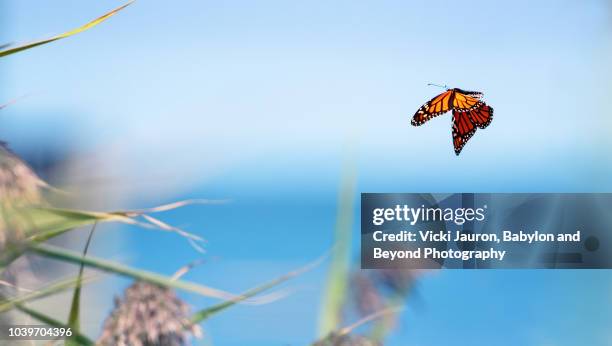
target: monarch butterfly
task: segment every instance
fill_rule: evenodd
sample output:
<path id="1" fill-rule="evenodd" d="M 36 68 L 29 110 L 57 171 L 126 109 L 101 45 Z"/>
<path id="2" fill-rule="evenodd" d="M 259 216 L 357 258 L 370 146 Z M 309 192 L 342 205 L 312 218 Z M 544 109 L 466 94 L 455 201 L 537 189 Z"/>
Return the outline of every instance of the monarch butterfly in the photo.
<path id="1" fill-rule="evenodd" d="M 493 117 L 493 108 L 487 105 L 481 100 L 483 93 L 474 91 L 468 91 L 457 88 L 452 89 L 444 87 L 446 91 L 434 97 L 419 108 L 413 117 L 411 123 L 414 126 L 419 126 L 432 119 L 451 110 L 453 113 L 453 123 L 452 130 L 453 144 L 456 155 L 459 155 L 466 143 L 474 134 L 477 128 L 485 129 L 491 122 Z"/>

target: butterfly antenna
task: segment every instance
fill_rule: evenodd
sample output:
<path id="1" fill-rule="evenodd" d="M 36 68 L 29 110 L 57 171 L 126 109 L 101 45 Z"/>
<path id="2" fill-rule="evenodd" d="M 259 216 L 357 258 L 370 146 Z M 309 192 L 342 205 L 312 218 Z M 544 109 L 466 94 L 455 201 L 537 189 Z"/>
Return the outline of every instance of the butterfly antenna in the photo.
<path id="1" fill-rule="evenodd" d="M 442 85 L 431 83 L 426 84 L 429 86 L 434 86 L 443 88 L 447 90 L 449 89 L 447 85 Z"/>

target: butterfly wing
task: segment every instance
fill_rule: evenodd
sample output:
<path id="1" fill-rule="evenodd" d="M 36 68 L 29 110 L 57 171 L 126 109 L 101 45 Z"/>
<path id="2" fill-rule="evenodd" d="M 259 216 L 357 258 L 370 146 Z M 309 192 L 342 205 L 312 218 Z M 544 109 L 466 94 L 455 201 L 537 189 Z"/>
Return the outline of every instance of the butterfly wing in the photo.
<path id="1" fill-rule="evenodd" d="M 464 90 L 459 88 L 455 88 L 454 90 L 459 93 L 475 98 L 479 100 L 483 97 L 483 93 L 478 91 L 472 91 Z"/>
<path id="2" fill-rule="evenodd" d="M 471 121 L 469 116 L 469 112 L 463 111 L 453 110 L 453 119 L 452 132 L 453 142 L 454 148 L 456 155 L 459 155 L 464 146 L 467 142 L 474 134 L 476 131 L 476 126 Z"/>
<path id="3" fill-rule="evenodd" d="M 481 102 L 481 105 L 469 111 L 468 110 L 468 115 L 471 121 L 479 128 L 483 129 L 487 127 L 491 122 L 493 118 L 493 108 L 487 105 L 483 102 Z"/>
<path id="4" fill-rule="evenodd" d="M 483 94 L 479 92 L 469 91 L 465 91 L 461 89 L 456 89 L 455 90 L 454 96 L 452 100 L 452 108 L 455 109 L 467 110 L 472 109 L 479 106 L 479 101 Z"/>
<path id="5" fill-rule="evenodd" d="M 431 119 L 446 112 L 450 110 L 451 108 L 452 97 L 455 92 L 452 90 L 448 90 L 443 93 L 438 95 L 420 107 L 413 117 L 411 123 L 414 126 L 419 126 Z"/>

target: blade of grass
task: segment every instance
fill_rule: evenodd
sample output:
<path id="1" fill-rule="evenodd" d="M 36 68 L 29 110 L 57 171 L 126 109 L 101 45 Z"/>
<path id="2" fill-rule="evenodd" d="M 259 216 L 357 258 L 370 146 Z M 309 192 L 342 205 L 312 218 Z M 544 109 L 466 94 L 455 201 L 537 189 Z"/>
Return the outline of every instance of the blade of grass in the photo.
<path id="1" fill-rule="evenodd" d="M 362 318 L 358 321 L 350 325 L 336 330 L 331 332 L 327 335 L 318 341 L 311 344 L 311 346 L 324 345 L 335 345 L 338 343 L 334 343 L 333 339 L 350 334 L 352 331 L 361 326 L 372 321 L 380 319 L 388 315 L 394 314 L 402 310 L 404 308 L 401 306 L 395 306 L 382 309 Z"/>
<path id="2" fill-rule="evenodd" d="M 143 209 L 137 210 L 133 210 L 132 213 L 137 214 L 153 213 L 157 213 L 171 210 L 180 208 L 191 205 L 202 205 L 200 204 L 212 205 L 225 204 L 231 201 L 226 199 L 221 200 L 203 199 L 188 199 L 158 206 L 150 208 Z"/>
<path id="3" fill-rule="evenodd" d="M 318 336 L 322 338 L 328 335 L 339 327 L 341 320 L 341 310 L 344 303 L 348 281 L 348 276 L 350 264 L 350 260 L 352 227 L 354 214 L 354 201 L 356 181 L 356 170 L 352 160 L 347 160 L 344 166 L 338 200 L 338 208 L 337 217 L 334 235 L 334 245 L 329 272 L 327 278 L 319 321 Z"/>
<path id="4" fill-rule="evenodd" d="M 280 284 L 304 273 L 316 267 L 329 256 L 325 254 L 314 261 L 302 267 L 287 273 L 263 284 L 246 291 L 241 295 L 241 300 L 247 299 L 272 288 Z M 225 301 L 199 311 L 192 315 L 191 320 L 191 324 L 197 324 L 207 319 L 213 315 L 230 307 L 239 302 L 239 301 L 234 300 L 232 301 Z"/>
<path id="5" fill-rule="evenodd" d="M 147 229 L 159 229 L 167 231 L 170 226 L 164 223 L 164 227 L 160 228 L 160 223 L 147 223 L 136 221 L 133 217 L 142 216 L 144 212 L 156 213 L 166 211 L 192 204 L 214 203 L 217 201 L 205 200 L 188 200 L 143 210 L 135 210 L 108 212 L 99 212 L 43 207 L 28 207 L 16 211 L 16 216 L 29 221 L 29 228 L 26 232 L 29 236 L 24 244 L 7 244 L 0 254 L 0 275 L 11 262 L 23 254 L 28 243 L 42 242 L 80 227 L 91 225 L 96 222 L 119 222 L 131 225 L 135 225 Z M 193 247 L 202 251 L 196 241 L 203 241 L 203 239 L 184 232 L 179 232 L 174 229 L 173 231 L 186 238 Z"/>
<path id="6" fill-rule="evenodd" d="M 28 213 L 29 220 L 32 220 L 32 228 L 35 233 L 30 236 L 29 240 L 37 242 L 41 242 L 62 234 L 72 229 L 93 224 L 95 222 L 120 222 L 130 224 L 138 224 L 138 222 L 126 216 L 111 213 L 86 211 L 52 208 L 41 207 L 37 208 L 29 208 L 23 213 Z"/>
<path id="7" fill-rule="evenodd" d="M 80 304 L 81 290 L 82 286 L 80 282 L 83 276 L 84 269 L 84 265 L 82 262 L 79 267 L 79 270 L 77 278 L 77 284 L 74 290 L 71 305 L 68 321 L 68 325 L 72 328 L 73 332 L 79 332 L 80 328 Z M 87 252 L 97 225 L 97 222 L 93 224 L 93 225 L 89 233 L 83 252 L 82 257 L 84 258 L 87 254 Z M 74 338 L 71 337 L 67 340 L 66 345 L 74 345 L 78 346 Z"/>
<path id="8" fill-rule="evenodd" d="M 177 270 L 171 277 L 172 280 L 177 280 L 187 273 L 192 269 L 197 266 L 205 262 L 202 258 L 197 260 L 193 261 L 182 267 Z"/>
<path id="9" fill-rule="evenodd" d="M 2 104 L 0 104 L 0 110 L 1 110 L 12 105 L 16 103 L 22 99 L 28 97 L 29 95 L 30 94 L 26 94 L 10 100 Z"/>
<path id="10" fill-rule="evenodd" d="M 42 45 L 65 38 L 69 37 L 87 30 L 101 23 L 114 15 L 126 7 L 130 5 L 133 1 L 131 1 L 117 8 L 94 20 L 80 27 L 46 39 L 39 40 L 32 42 L 16 46 L 11 46 L 7 48 L 0 50 L 0 57 L 6 56 Z"/>
<path id="11" fill-rule="evenodd" d="M 141 217 L 153 225 L 157 227 L 161 230 L 172 232 L 174 232 L 185 238 L 188 242 L 194 249 L 202 254 L 206 253 L 202 246 L 199 245 L 198 242 L 204 242 L 204 239 L 200 237 L 184 231 L 182 229 L 169 225 L 162 221 L 152 217 L 146 214 L 142 214 Z"/>
<path id="12" fill-rule="evenodd" d="M 364 317 L 358 321 L 350 325 L 340 329 L 337 334 L 342 335 L 346 335 L 350 333 L 355 329 L 362 325 L 374 320 L 376 320 L 388 315 L 391 315 L 403 310 L 403 306 L 392 306 L 375 312 L 369 315 Z"/>
<path id="13" fill-rule="evenodd" d="M 165 287 L 170 287 L 184 290 L 213 298 L 236 301 L 241 301 L 248 304 L 256 305 L 266 301 L 266 297 L 261 297 L 256 299 L 250 298 L 246 301 L 244 297 L 206 286 L 186 281 L 174 280 L 170 277 L 148 271 L 132 268 L 119 263 L 90 256 L 86 257 L 82 257 L 80 253 L 64 249 L 48 244 L 35 244 L 29 245 L 28 250 L 39 255 L 77 264 L 81 264 L 104 271 L 159 285 Z"/>
<path id="14" fill-rule="evenodd" d="M 17 286 L 11 283 L 4 280 L 0 280 L 0 285 L 3 286 L 8 287 L 17 291 L 26 292 L 33 292 L 33 290 Z"/>
<path id="15" fill-rule="evenodd" d="M 370 332 L 370 339 L 383 345 L 385 339 L 392 330 L 391 324 L 394 318 L 393 314 L 387 314 L 381 318 L 377 319 L 373 325 Z M 389 300 L 386 304 L 389 308 L 387 309 L 394 309 L 394 307 L 398 307 L 406 301 L 408 296 L 411 289 L 404 295 L 399 295 L 397 294 L 387 300 Z M 402 309 L 396 308 L 395 308 L 397 313 Z"/>
<path id="16" fill-rule="evenodd" d="M 71 328 L 71 326 L 63 323 L 51 317 L 40 312 L 29 308 L 21 304 L 15 304 L 15 308 L 20 311 L 37 320 L 49 326 L 60 328 Z M 93 346 L 94 342 L 90 339 L 84 335 L 73 329 L 71 330 L 73 334 L 72 338 L 77 342 L 77 345 L 86 346 Z"/>
<path id="17" fill-rule="evenodd" d="M 16 297 L 5 299 L 0 300 L 0 313 L 7 311 L 11 309 L 17 304 L 24 303 L 29 301 L 46 297 L 54 294 L 71 288 L 78 284 L 78 280 L 75 278 L 71 278 L 69 279 L 61 280 L 54 283 L 48 285 L 38 290 L 33 291 Z M 88 282 L 92 279 L 85 278 L 80 282 Z"/>
<path id="18" fill-rule="evenodd" d="M 13 244 L 7 244 L 0 252 L 0 274 L 1 276 L 8 266 L 16 259 L 24 253 L 25 249 L 21 246 L 17 246 Z"/>
<path id="19" fill-rule="evenodd" d="M 125 211 L 103 212 L 99 212 L 57 208 L 43 207 L 37 207 L 28 209 L 22 212 L 27 212 L 29 218 L 32 222 L 32 227 L 36 232 L 30 236 L 29 240 L 36 242 L 41 242 L 60 235 L 74 228 L 85 226 L 97 222 L 119 222 L 131 225 L 135 225 L 147 229 L 155 229 L 165 231 L 173 232 L 187 239 L 199 251 L 204 251 L 193 242 L 205 242 L 202 238 L 167 224 L 157 219 L 151 217 L 139 211 L 129 210 Z M 146 222 L 140 222 L 134 218 L 141 216 Z M 152 209 L 151 212 L 159 212 Z"/>

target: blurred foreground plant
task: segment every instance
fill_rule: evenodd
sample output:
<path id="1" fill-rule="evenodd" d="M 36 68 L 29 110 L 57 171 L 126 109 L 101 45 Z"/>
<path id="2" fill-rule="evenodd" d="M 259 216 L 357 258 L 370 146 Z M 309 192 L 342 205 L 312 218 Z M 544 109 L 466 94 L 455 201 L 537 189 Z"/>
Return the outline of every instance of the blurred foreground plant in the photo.
<path id="1" fill-rule="evenodd" d="M 323 340 L 317 342 L 312 346 L 378 346 L 381 345 L 363 336 L 357 335 L 344 335 L 332 334 Z"/>
<path id="2" fill-rule="evenodd" d="M 412 291 L 420 272 L 413 270 L 385 269 L 364 270 L 351 267 L 353 220 L 355 207 L 356 175 L 355 164 L 349 159 L 345 164 L 340 186 L 336 226 L 334 232 L 334 245 L 319 318 L 318 341 L 311 346 L 381 346 L 397 322 L 399 312 Z M 354 309 L 361 320 L 350 327 L 340 328 L 341 322 Z M 351 333 L 355 328 L 371 322 L 372 325 L 367 336 L 355 335 Z"/>
<path id="3" fill-rule="evenodd" d="M 56 208 L 44 202 L 42 189 L 49 187 L 17 156 L 2 143 L 0 147 L 0 285 L 11 290 L 0 290 L 0 317 L 7 312 L 16 310 L 49 326 L 71 328 L 74 334 L 66 341 L 66 345 L 94 345 L 93 340 L 80 332 L 80 301 L 81 287 L 92 280 L 82 274 L 85 266 L 115 275 L 131 278 L 135 282 L 126 290 L 123 300 L 118 301 L 112 314 L 107 318 L 99 343 L 103 345 L 149 345 L 170 346 L 187 344 L 188 334 L 200 335 L 198 324 L 236 304 L 266 304 L 283 297 L 285 293 L 279 292 L 261 296 L 262 293 L 310 269 L 320 263 L 321 259 L 239 294 L 234 294 L 196 283 L 181 280 L 176 276 L 168 276 L 131 267 L 112 261 L 86 255 L 93 232 L 92 228 L 84 251 L 80 253 L 45 243 L 50 239 L 85 226 L 109 222 L 117 222 L 176 233 L 187 239 L 194 248 L 201 250 L 198 244 L 202 238 L 170 225 L 150 215 L 198 203 L 210 203 L 215 201 L 183 201 L 148 209 L 105 212 Z M 36 288 L 20 287 L 18 283 L 1 279 L 25 255 L 35 255 L 81 266 L 77 276 L 53 282 L 46 282 Z M 67 323 L 29 307 L 28 303 L 41 298 L 53 296 L 69 289 L 74 290 Z M 0 45 L 0 58 L 71 36 L 89 29 L 101 23 L 128 6 L 130 2 L 78 28 L 50 38 L 19 45 Z M 223 301 L 189 315 L 189 309 L 176 295 L 173 289 L 180 289 Z"/>
<path id="4" fill-rule="evenodd" d="M 30 167 L 9 150 L 6 144 L 0 142 L 0 251 L 3 251 L 6 243 L 20 240 L 23 236 L 24 229 L 27 229 L 27 219 L 19 213 L 19 208 L 29 205 L 38 205 L 42 203 L 42 193 L 41 188 L 47 185 L 34 173 Z"/>
<path id="5" fill-rule="evenodd" d="M 17 45 L 9 44 L 3 44 L 0 48 L 0 57 L 3 57 L 46 44 L 62 39 L 72 36 L 90 29 L 108 19 L 129 5 L 134 2 L 131 1 L 115 9 L 92 21 L 80 27 L 49 38 L 37 40 L 32 42 Z"/>

